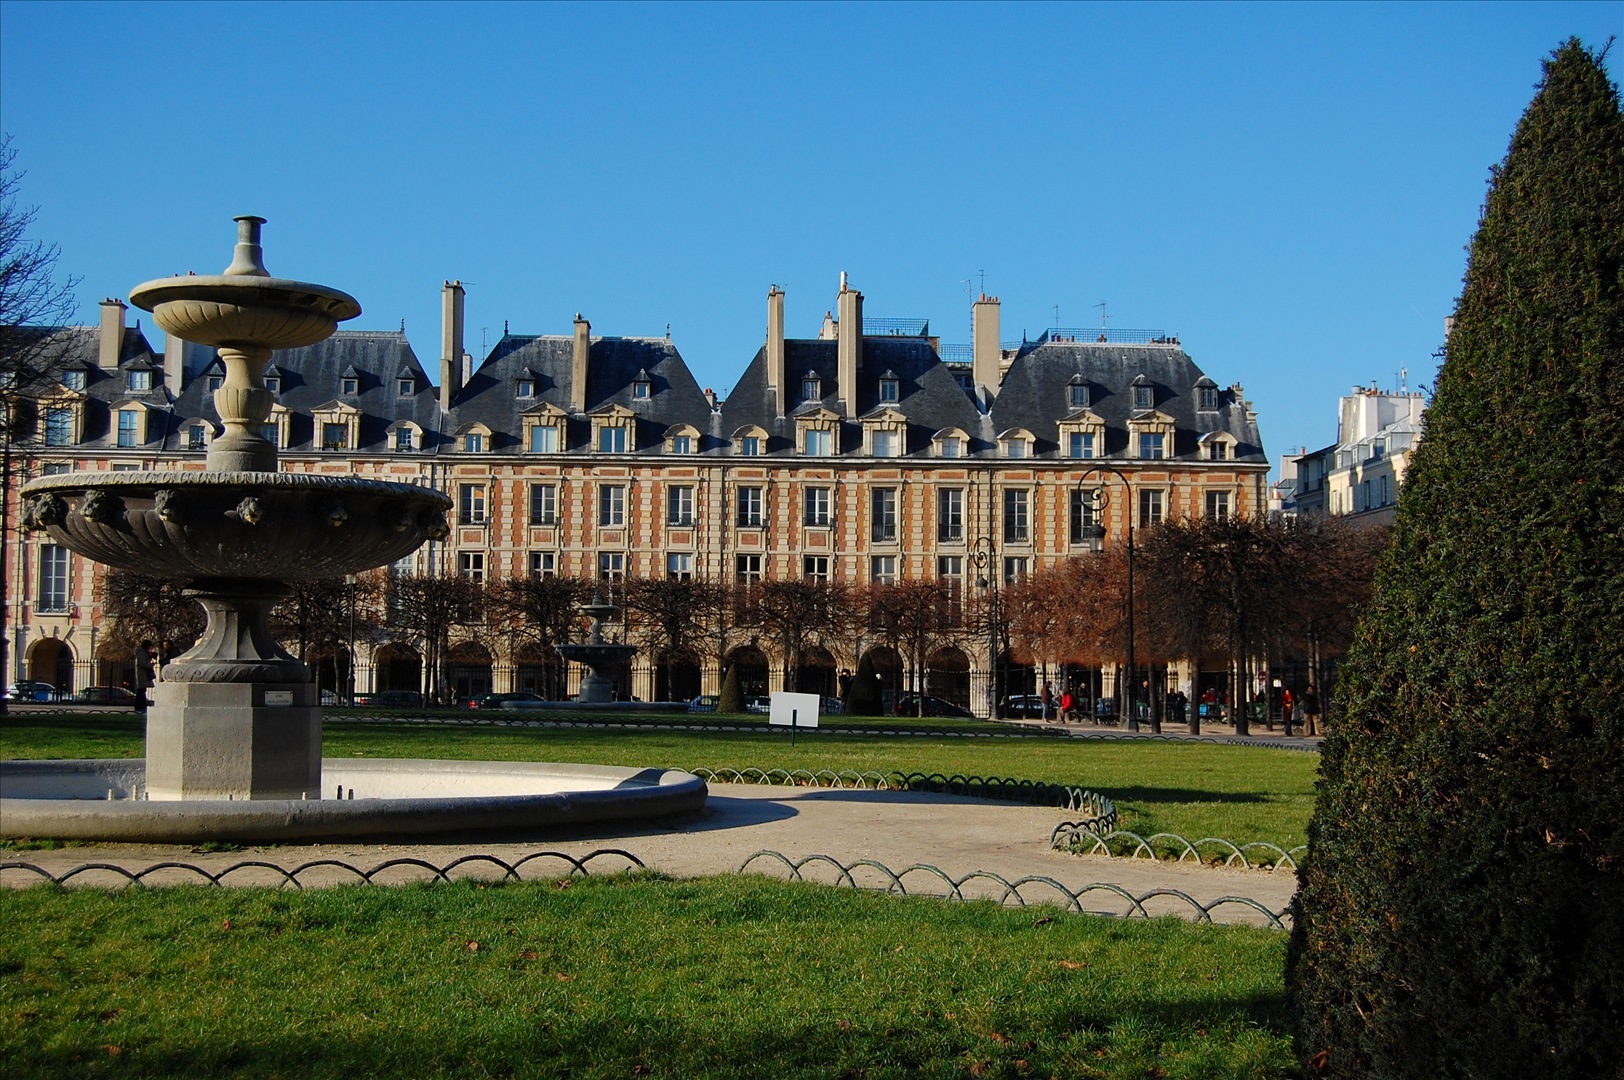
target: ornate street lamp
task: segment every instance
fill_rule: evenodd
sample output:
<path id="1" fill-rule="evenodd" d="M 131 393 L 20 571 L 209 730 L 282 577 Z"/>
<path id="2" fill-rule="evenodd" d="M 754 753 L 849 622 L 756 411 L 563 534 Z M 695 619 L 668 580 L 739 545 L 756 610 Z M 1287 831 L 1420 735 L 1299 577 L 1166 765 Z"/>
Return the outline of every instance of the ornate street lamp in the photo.
<path id="1" fill-rule="evenodd" d="M 1077 484 L 1079 492 L 1083 491 L 1089 480 L 1098 474 L 1109 473 L 1122 482 L 1127 498 L 1124 508 L 1124 514 L 1127 524 L 1127 641 L 1128 693 L 1124 695 L 1126 704 L 1125 727 L 1131 731 L 1139 731 L 1137 699 L 1137 676 L 1134 629 L 1134 557 L 1132 487 L 1127 477 L 1117 469 L 1107 466 L 1093 466 L 1083 473 Z M 1093 489 L 1089 500 L 1094 510 L 1094 525 L 1087 531 L 1094 539 L 1103 540 L 1106 532 L 1103 522 L 1103 513 L 1110 503 L 1109 494 L 1101 476 L 1101 483 Z"/>
<path id="2" fill-rule="evenodd" d="M 996 552 L 991 536 L 982 536 L 974 542 L 970 555 L 971 562 L 978 572 L 977 586 L 990 596 L 988 615 L 989 650 L 987 671 L 989 719 L 998 719 L 998 681 L 997 677 L 999 608 L 997 589 L 997 578 L 994 565 Z"/>

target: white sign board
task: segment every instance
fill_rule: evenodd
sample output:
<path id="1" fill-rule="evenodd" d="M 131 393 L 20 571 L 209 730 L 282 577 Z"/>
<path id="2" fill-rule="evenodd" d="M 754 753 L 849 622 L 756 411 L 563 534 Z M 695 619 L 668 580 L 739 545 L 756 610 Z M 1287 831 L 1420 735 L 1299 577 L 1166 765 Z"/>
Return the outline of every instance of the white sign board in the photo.
<path id="1" fill-rule="evenodd" d="M 820 697 L 814 694 L 776 692 L 771 695 L 769 721 L 771 725 L 792 726 L 799 728 L 818 728 Z"/>

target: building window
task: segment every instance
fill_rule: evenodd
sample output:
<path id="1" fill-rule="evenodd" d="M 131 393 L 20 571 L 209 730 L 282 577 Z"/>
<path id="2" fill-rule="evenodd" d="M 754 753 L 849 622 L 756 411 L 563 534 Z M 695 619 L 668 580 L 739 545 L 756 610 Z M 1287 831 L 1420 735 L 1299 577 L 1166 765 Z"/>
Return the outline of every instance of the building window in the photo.
<path id="1" fill-rule="evenodd" d="M 1133 390 L 1134 407 L 1142 409 L 1152 408 L 1154 404 L 1154 388 L 1149 385 L 1134 385 Z"/>
<path id="2" fill-rule="evenodd" d="M 117 446 L 122 447 L 132 447 L 137 445 L 138 439 L 138 414 L 133 410 L 126 410 L 118 412 Z"/>
<path id="3" fill-rule="evenodd" d="M 141 471 L 141 465 L 134 463 L 114 463 L 112 466 L 112 472 L 132 472 Z"/>
<path id="4" fill-rule="evenodd" d="M 529 553 L 529 573 L 532 578 L 551 578 L 556 576 L 556 553 L 549 551 L 534 551 Z"/>
<path id="5" fill-rule="evenodd" d="M 605 453 L 625 453 L 627 448 L 627 428 L 623 425 L 602 426 L 599 430 L 598 443 L 598 451 Z"/>
<path id="6" fill-rule="evenodd" d="M 803 576 L 806 580 L 827 582 L 829 578 L 829 556 L 803 556 Z"/>
<path id="7" fill-rule="evenodd" d="M 760 582 L 762 575 L 762 559 L 761 555 L 738 555 L 735 560 L 736 578 L 739 583 L 745 585 L 752 585 Z"/>
<path id="8" fill-rule="evenodd" d="M 1223 440 L 1215 440 L 1209 444 L 1209 449 L 1210 459 L 1216 461 L 1228 460 L 1229 456 L 1229 447 L 1227 442 Z"/>
<path id="9" fill-rule="evenodd" d="M 1029 541 L 1029 492 L 1024 489 L 1006 489 L 1003 494 L 1004 513 L 1003 532 L 1005 541 L 1023 543 Z"/>
<path id="10" fill-rule="evenodd" d="M 889 457 L 897 455 L 898 440 L 897 432 L 889 430 L 877 430 L 872 433 L 872 454 L 876 457 Z"/>
<path id="11" fill-rule="evenodd" d="M 943 488 L 938 490 L 938 540 L 949 542 L 962 541 L 964 534 L 964 490 L 960 488 Z"/>
<path id="12" fill-rule="evenodd" d="M 279 426 L 275 421 L 264 423 L 261 430 L 261 436 L 273 446 L 279 446 Z"/>
<path id="13" fill-rule="evenodd" d="M 54 544 L 43 544 L 40 549 L 40 561 L 38 595 L 38 609 L 42 612 L 64 612 L 68 610 L 68 590 L 69 554 L 67 547 Z"/>
<path id="14" fill-rule="evenodd" d="M 1006 557 L 1003 561 L 1003 574 L 1004 584 L 1008 586 L 1016 585 L 1027 578 L 1029 573 L 1029 559 L 1025 557 Z"/>
<path id="15" fill-rule="evenodd" d="M 46 410 L 45 419 L 45 444 L 51 446 L 64 446 L 72 443 L 73 425 L 73 411 L 66 407 L 51 407 Z"/>
<path id="16" fill-rule="evenodd" d="M 953 556 L 938 556 L 937 561 L 937 574 L 938 578 L 956 588 L 961 584 L 963 575 L 963 556 L 951 555 Z"/>
<path id="17" fill-rule="evenodd" d="M 667 525 L 687 527 L 694 525 L 694 488 L 689 485 L 675 485 L 667 488 Z"/>
<path id="18" fill-rule="evenodd" d="M 1163 492 L 1156 490 L 1145 490 L 1140 492 L 1140 527 L 1146 527 L 1160 523 L 1164 517 L 1164 503 Z"/>
<path id="19" fill-rule="evenodd" d="M 556 425 L 550 424 L 540 424 L 530 428 L 530 453 L 556 453 L 559 448 L 558 429 Z"/>
<path id="20" fill-rule="evenodd" d="M 133 369 L 128 372 L 128 389 L 133 392 L 145 392 L 150 390 L 152 385 L 152 374 L 151 369 Z"/>
<path id="21" fill-rule="evenodd" d="M 636 399 L 649 399 L 651 391 L 651 383 L 645 378 L 639 378 L 633 382 L 633 397 Z"/>
<path id="22" fill-rule="evenodd" d="M 322 426 L 322 442 L 324 450 L 337 451 L 346 449 L 348 442 L 348 425 L 341 422 L 324 422 Z"/>
<path id="23" fill-rule="evenodd" d="M 193 424 L 186 429 L 187 449 L 194 451 L 206 449 L 206 434 L 204 426 L 200 424 Z"/>
<path id="24" fill-rule="evenodd" d="M 414 395 L 415 391 L 415 378 L 407 376 L 401 376 L 397 382 L 397 395 L 401 397 L 410 397 Z"/>
<path id="25" fill-rule="evenodd" d="M 1225 491 L 1208 491 L 1205 498 L 1206 508 L 1206 517 L 1216 521 L 1226 520 L 1230 515 L 1230 493 Z"/>
<path id="26" fill-rule="evenodd" d="M 535 381 L 531 379 L 522 379 L 517 381 L 517 389 L 516 396 L 521 399 L 529 399 L 535 397 Z"/>
<path id="27" fill-rule="evenodd" d="M 882 377 L 879 382 L 879 401 L 889 403 L 898 402 L 900 395 L 900 381 L 894 377 Z"/>
<path id="28" fill-rule="evenodd" d="M 815 376 L 802 379 L 801 387 L 801 397 L 803 402 L 821 400 L 821 380 Z"/>
<path id="29" fill-rule="evenodd" d="M 413 432 L 411 428 L 406 426 L 401 426 L 394 431 L 394 448 L 397 452 L 412 451 L 413 447 Z"/>
<path id="30" fill-rule="evenodd" d="M 485 433 L 472 431 L 465 434 L 463 448 L 465 453 L 483 453 L 485 449 Z"/>
<path id="31" fill-rule="evenodd" d="M 1096 524 L 1094 491 L 1073 489 L 1070 495 L 1070 544 L 1077 545 L 1091 542 L 1095 537 L 1092 531 Z"/>
<path id="32" fill-rule="evenodd" d="M 692 436 L 685 435 L 675 435 L 671 437 L 671 448 L 670 452 L 673 454 L 687 455 L 693 453 L 692 444 Z"/>
<path id="33" fill-rule="evenodd" d="M 459 524 L 474 525 L 485 523 L 487 514 L 486 487 L 483 483 L 464 483 L 459 486 Z"/>
<path id="34" fill-rule="evenodd" d="M 626 486 L 617 484 L 604 484 L 599 486 L 599 525 L 605 527 L 623 526 L 625 522 Z"/>
<path id="35" fill-rule="evenodd" d="M 1092 459 L 1095 455 L 1095 447 L 1094 434 L 1086 432 L 1069 432 L 1067 438 L 1067 450 L 1069 458 L 1080 459 Z"/>
<path id="36" fill-rule="evenodd" d="M 64 372 L 62 382 L 67 389 L 78 391 L 84 391 L 87 380 L 87 372 L 83 369 L 74 368 Z"/>
<path id="37" fill-rule="evenodd" d="M 1363 511 L 1371 508 L 1372 504 L 1370 498 L 1370 480 L 1362 480 L 1359 487 L 1356 511 Z"/>
<path id="38" fill-rule="evenodd" d="M 1385 506 L 1389 504 L 1391 500 L 1390 495 L 1390 478 L 1386 475 L 1379 476 L 1379 496 L 1380 500 L 1379 505 Z"/>
<path id="39" fill-rule="evenodd" d="M 62 475 L 72 472 L 72 467 L 69 462 L 59 461 L 43 462 L 41 469 L 41 474 L 45 476 L 58 475 Z"/>
<path id="40" fill-rule="evenodd" d="M 1006 444 L 1006 454 L 1008 458 L 1015 459 L 1027 458 L 1028 447 L 1026 439 L 1017 437 L 1009 440 Z"/>
<path id="41" fill-rule="evenodd" d="M 358 394 L 358 378 L 354 377 L 343 377 L 341 380 L 341 395 L 346 396 L 354 396 Z"/>
<path id="42" fill-rule="evenodd" d="M 616 582 L 623 580 L 625 572 L 625 557 L 623 552 L 604 552 L 599 554 L 599 579 L 607 581 Z"/>
<path id="43" fill-rule="evenodd" d="M 831 525 L 831 490 L 826 487 L 809 487 L 804 490 L 805 508 L 805 525 L 812 527 L 827 527 Z"/>
<path id="44" fill-rule="evenodd" d="M 1203 386 L 1198 388 L 1198 408 L 1203 411 L 1215 411 L 1218 406 L 1218 391 L 1216 386 Z"/>
<path id="45" fill-rule="evenodd" d="M 274 376 L 268 376 L 264 378 L 265 387 L 268 392 L 275 395 L 280 393 L 280 388 L 281 378 Z"/>
<path id="46" fill-rule="evenodd" d="M 740 441 L 739 453 L 743 456 L 759 456 L 761 452 L 761 439 L 757 436 L 744 436 Z"/>
<path id="47" fill-rule="evenodd" d="M 743 486 L 738 489 L 737 514 L 737 523 L 739 527 L 750 528 L 758 528 L 763 526 L 763 489 L 758 486 Z"/>
<path id="48" fill-rule="evenodd" d="M 483 552 L 458 552 L 458 571 L 459 575 L 476 583 L 483 582 L 485 573 L 485 556 Z"/>
<path id="49" fill-rule="evenodd" d="M 963 440 L 957 436 L 947 436 L 940 441 L 940 455 L 945 458 L 958 458 L 962 456 L 963 448 Z"/>
<path id="50" fill-rule="evenodd" d="M 892 555 L 871 556 L 871 581 L 877 585 L 890 585 L 895 584 L 896 576 L 896 557 Z"/>
<path id="51" fill-rule="evenodd" d="M 809 429 L 805 432 L 804 447 L 804 453 L 810 456 L 829 456 L 831 446 L 831 432 L 827 429 Z"/>
<path id="52" fill-rule="evenodd" d="M 1141 432 L 1139 436 L 1139 458 L 1149 460 L 1163 459 L 1165 435 L 1159 432 Z"/>
<path id="53" fill-rule="evenodd" d="M 872 489 L 871 494 L 872 519 L 871 524 L 871 539 L 875 542 L 894 542 L 897 538 L 898 492 L 896 488 L 882 487 Z"/>
<path id="54" fill-rule="evenodd" d="M 1089 406 L 1089 388 L 1087 382 L 1082 382 L 1080 378 L 1071 382 L 1068 387 L 1069 403 L 1072 408 L 1085 408 Z"/>
<path id="55" fill-rule="evenodd" d="M 223 385 L 224 379 L 223 375 L 213 374 L 206 377 L 206 390 L 211 393 L 219 391 Z"/>
<path id="56" fill-rule="evenodd" d="M 557 523 L 557 485 L 549 483 L 532 483 L 529 490 L 529 523 L 534 526 L 551 526 Z"/>
<path id="57" fill-rule="evenodd" d="M 667 578 L 675 580 L 693 580 L 693 557 L 692 553 L 679 552 L 667 554 Z"/>

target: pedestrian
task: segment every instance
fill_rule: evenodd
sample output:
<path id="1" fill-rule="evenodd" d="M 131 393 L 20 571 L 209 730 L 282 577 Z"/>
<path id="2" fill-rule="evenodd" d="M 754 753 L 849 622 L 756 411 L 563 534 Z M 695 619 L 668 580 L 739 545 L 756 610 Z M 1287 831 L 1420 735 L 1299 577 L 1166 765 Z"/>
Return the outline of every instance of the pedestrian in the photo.
<path id="1" fill-rule="evenodd" d="M 1065 688 L 1062 693 L 1060 701 L 1060 723 L 1066 723 L 1072 719 L 1072 714 L 1075 707 L 1075 698 L 1071 688 Z"/>
<path id="2" fill-rule="evenodd" d="M 149 640 L 142 640 L 134 651 L 134 689 L 136 696 L 134 711 L 145 712 L 150 703 L 147 694 L 148 688 L 152 685 L 154 677 L 153 652 L 153 643 Z"/>
<path id="3" fill-rule="evenodd" d="M 1283 688 L 1281 696 L 1281 711 L 1283 723 L 1283 734 L 1288 737 L 1292 735 L 1294 702 L 1294 698 L 1289 688 Z"/>
<path id="4" fill-rule="evenodd" d="M 1050 683 L 1044 682 L 1040 696 L 1042 711 L 1042 718 L 1046 723 L 1051 721 L 1054 717 L 1054 694 Z"/>
<path id="5" fill-rule="evenodd" d="M 1304 723 L 1304 736 L 1313 736 L 1317 734 L 1316 726 L 1322 710 L 1321 703 L 1314 686 L 1310 685 L 1305 690 L 1300 702 Z"/>
<path id="6" fill-rule="evenodd" d="M 842 668 L 839 673 L 838 680 L 838 693 L 840 700 L 844 703 L 848 699 L 853 676 L 850 670 Z"/>

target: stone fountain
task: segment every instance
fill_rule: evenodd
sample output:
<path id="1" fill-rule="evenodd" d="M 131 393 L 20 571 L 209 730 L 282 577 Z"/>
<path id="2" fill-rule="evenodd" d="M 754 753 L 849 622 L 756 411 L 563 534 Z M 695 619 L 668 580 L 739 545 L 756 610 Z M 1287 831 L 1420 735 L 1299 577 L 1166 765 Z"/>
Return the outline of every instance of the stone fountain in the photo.
<path id="1" fill-rule="evenodd" d="M 603 635 L 603 623 L 621 610 L 618 606 L 605 600 L 600 587 L 594 593 L 591 602 L 580 605 L 579 610 L 591 620 L 589 642 L 581 644 L 561 644 L 554 647 L 565 660 L 581 663 L 588 668 L 575 702 L 582 705 L 603 705 L 613 702 L 613 689 L 611 681 L 600 672 L 602 668 L 623 664 L 638 651 L 637 646 L 605 642 Z"/>
<path id="2" fill-rule="evenodd" d="M 175 277 L 143 283 L 129 297 L 171 335 L 218 349 L 227 373 L 213 400 L 225 431 L 210 444 L 204 471 L 75 473 L 38 478 L 23 487 L 23 524 L 84 556 L 123 570 L 181 580 L 206 611 L 207 625 L 197 646 L 164 666 L 148 712 L 145 762 L 10 762 L 1 764 L 0 835 L 150 840 L 331 838 L 526 826 L 539 822 L 671 813 L 704 805 L 704 783 L 685 773 L 516 763 L 322 762 L 320 702 L 306 666 L 282 650 L 268 629 L 269 612 L 294 580 L 342 576 L 387 564 L 446 534 L 447 495 L 416 485 L 279 471 L 277 448 L 260 434 L 275 402 L 262 377 L 272 351 L 317 344 L 362 310 L 354 298 L 333 288 L 269 276 L 260 243 L 262 218 L 243 216 L 231 265 L 220 275 Z"/>

